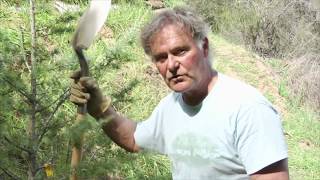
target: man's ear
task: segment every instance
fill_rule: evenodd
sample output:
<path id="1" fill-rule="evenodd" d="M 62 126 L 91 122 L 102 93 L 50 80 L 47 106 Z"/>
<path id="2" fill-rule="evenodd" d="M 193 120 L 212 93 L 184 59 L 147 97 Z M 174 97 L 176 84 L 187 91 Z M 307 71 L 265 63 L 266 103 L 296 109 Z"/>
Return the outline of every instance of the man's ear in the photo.
<path id="1" fill-rule="evenodd" d="M 202 49 L 205 57 L 208 57 L 209 53 L 209 41 L 207 37 L 205 37 L 204 39 L 203 37 L 202 44 Z"/>

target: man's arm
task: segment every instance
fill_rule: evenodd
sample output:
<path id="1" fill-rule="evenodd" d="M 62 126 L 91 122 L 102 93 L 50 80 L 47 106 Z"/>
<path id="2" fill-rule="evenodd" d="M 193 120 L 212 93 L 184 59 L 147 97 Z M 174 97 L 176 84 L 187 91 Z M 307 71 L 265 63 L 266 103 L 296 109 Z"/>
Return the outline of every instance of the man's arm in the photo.
<path id="1" fill-rule="evenodd" d="M 270 165 L 262 169 L 257 172 L 250 175 L 250 179 L 253 180 L 289 180 L 288 165 L 288 163 L 287 158 L 282 160 L 281 160 Z"/>
<path id="2" fill-rule="evenodd" d="M 136 127 L 136 123 L 119 115 L 111 106 L 111 98 L 107 96 L 104 96 L 102 92 L 94 78 L 90 77 L 80 77 L 80 71 L 76 71 L 71 77 L 74 81 L 71 85 L 70 94 L 70 101 L 76 104 L 80 105 L 87 104 L 87 109 L 89 114 L 96 119 L 102 123 L 102 127 L 105 133 L 117 144 L 121 147 L 128 151 L 133 152 L 137 152 L 139 149 L 135 142 L 134 138 L 134 134 Z"/>
<path id="3" fill-rule="evenodd" d="M 136 127 L 136 122 L 135 122 L 124 117 L 119 115 L 112 107 L 109 107 L 104 113 L 102 117 L 101 116 L 100 121 L 102 121 L 102 127 L 104 131 L 112 140 L 113 141 L 121 147 L 130 152 L 138 152 L 139 148 L 135 142 L 134 135 L 134 134 Z M 103 123 L 104 119 L 108 123 Z"/>

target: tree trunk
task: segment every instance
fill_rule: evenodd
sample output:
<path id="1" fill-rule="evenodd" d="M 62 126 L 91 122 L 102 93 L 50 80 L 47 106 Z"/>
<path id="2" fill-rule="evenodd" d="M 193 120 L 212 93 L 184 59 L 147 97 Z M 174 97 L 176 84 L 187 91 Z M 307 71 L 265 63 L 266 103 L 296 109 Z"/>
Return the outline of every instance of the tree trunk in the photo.
<path id="1" fill-rule="evenodd" d="M 28 177 L 29 180 L 33 180 L 35 176 L 36 172 L 37 165 L 36 158 L 36 139 L 37 141 L 36 134 L 36 108 L 37 102 L 36 100 L 37 96 L 36 75 L 36 61 L 35 57 L 36 43 L 36 37 L 35 16 L 35 2 L 34 0 L 30 0 L 30 13 L 31 35 L 31 59 L 30 63 L 31 73 L 31 97 L 30 110 L 31 108 L 30 117 L 28 130 L 29 140 L 29 146 L 30 152 L 28 155 L 29 164 Z"/>

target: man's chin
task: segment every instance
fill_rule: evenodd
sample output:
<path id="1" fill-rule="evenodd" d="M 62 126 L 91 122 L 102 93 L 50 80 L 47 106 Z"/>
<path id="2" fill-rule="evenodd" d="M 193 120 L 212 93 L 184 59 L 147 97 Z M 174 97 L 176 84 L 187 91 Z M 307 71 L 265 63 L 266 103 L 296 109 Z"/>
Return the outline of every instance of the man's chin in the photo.
<path id="1" fill-rule="evenodd" d="M 176 92 L 180 92 L 181 93 L 187 91 L 189 89 L 189 85 L 187 83 L 183 82 L 179 82 L 179 83 L 170 84 L 169 88 L 174 91 Z"/>

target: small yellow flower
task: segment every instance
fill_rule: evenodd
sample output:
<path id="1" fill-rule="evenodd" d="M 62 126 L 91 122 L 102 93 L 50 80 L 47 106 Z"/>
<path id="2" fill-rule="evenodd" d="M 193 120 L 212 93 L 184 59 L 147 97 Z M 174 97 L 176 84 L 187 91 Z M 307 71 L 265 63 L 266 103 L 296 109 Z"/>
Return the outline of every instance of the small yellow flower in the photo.
<path id="1" fill-rule="evenodd" d="M 44 166 L 45 172 L 47 176 L 48 177 L 52 177 L 53 175 L 53 168 L 51 164 L 45 163 Z"/>

